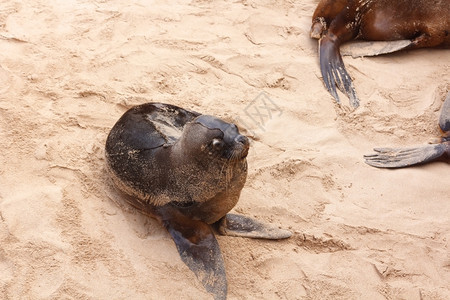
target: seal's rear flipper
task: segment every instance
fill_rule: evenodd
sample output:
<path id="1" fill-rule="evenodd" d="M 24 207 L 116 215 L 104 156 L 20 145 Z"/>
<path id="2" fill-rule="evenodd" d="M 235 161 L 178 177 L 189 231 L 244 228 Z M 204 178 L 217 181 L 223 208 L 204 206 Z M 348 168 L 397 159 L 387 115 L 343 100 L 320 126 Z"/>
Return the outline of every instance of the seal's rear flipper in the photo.
<path id="1" fill-rule="evenodd" d="M 440 157 L 450 149 L 450 142 L 445 142 L 440 144 L 428 145 L 415 148 L 377 148 L 373 149 L 378 153 L 368 155 L 364 155 L 365 161 L 369 165 L 380 168 L 400 168 L 428 162 L 436 159 Z"/>
<path id="2" fill-rule="evenodd" d="M 158 209 L 158 213 L 162 218 L 163 224 L 172 236 L 182 260 L 195 274 L 202 283 L 206 290 L 214 296 L 214 299 L 226 299 L 227 291 L 227 282 L 224 263 L 220 249 L 211 227 L 207 224 L 201 221 L 189 219 L 175 209 L 169 206 Z"/>
<path id="3" fill-rule="evenodd" d="M 289 238 L 292 234 L 290 231 L 281 229 L 272 225 L 262 223 L 254 219 L 239 215 L 233 214 L 228 214 L 220 220 L 218 231 L 223 235 L 245 237 L 251 238 L 272 239 L 282 239 Z"/>
<path id="4" fill-rule="evenodd" d="M 394 41 L 354 41 L 346 43 L 340 47 L 340 51 L 342 55 L 347 56 L 351 56 L 354 58 L 368 56 L 375 56 L 394 52 L 402 50 L 409 47 L 413 43 L 409 40 L 398 40 Z"/>
<path id="5" fill-rule="evenodd" d="M 325 36 L 319 40 L 319 57 L 322 76 L 327 89 L 339 104 L 340 101 L 337 93 L 336 86 L 349 97 L 350 103 L 354 109 L 359 106 L 359 100 L 354 89 L 351 78 L 346 69 L 339 51 L 339 47 L 336 41 L 333 41 L 329 36 Z"/>

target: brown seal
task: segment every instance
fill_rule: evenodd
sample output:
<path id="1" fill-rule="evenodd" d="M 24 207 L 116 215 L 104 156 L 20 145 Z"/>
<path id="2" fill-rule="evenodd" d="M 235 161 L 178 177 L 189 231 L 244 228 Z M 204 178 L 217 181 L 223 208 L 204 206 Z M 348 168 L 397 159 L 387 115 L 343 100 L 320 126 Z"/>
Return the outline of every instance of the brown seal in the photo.
<path id="1" fill-rule="evenodd" d="M 376 148 L 374 149 L 377 153 L 364 156 L 366 163 L 372 166 L 380 168 L 400 168 L 430 162 L 444 156 L 450 157 L 450 93 L 449 91 L 442 107 L 439 122 L 439 126 L 442 133 L 439 143 L 416 147 L 406 148 Z"/>
<path id="2" fill-rule="evenodd" d="M 141 211 L 159 220 L 172 236 L 183 262 L 195 273 L 206 289 L 217 299 L 225 299 L 227 292 L 227 283 L 223 258 L 212 228 L 217 228 L 221 234 L 256 238 L 281 239 L 291 236 L 291 232 L 242 216 L 228 213 L 237 203 L 247 176 L 247 156 L 249 148 L 249 141 L 246 136 L 240 134 L 237 127 L 212 116 L 204 115 L 168 104 L 148 103 L 131 108 L 120 118 L 111 130 L 106 141 L 106 154 L 107 166 L 114 185 L 123 193 L 126 200 Z"/>
<path id="3" fill-rule="evenodd" d="M 355 108 L 359 106 L 359 102 L 351 78 L 345 68 L 340 52 L 341 44 L 356 39 L 371 41 L 388 41 L 409 40 L 406 46 L 395 50 L 442 46 L 446 47 L 450 46 L 450 5 L 448 0 L 325 0 L 321 0 L 312 17 L 311 37 L 319 40 L 319 55 L 321 71 L 326 88 L 339 103 L 339 97 L 336 90 L 336 86 L 349 97 L 351 105 Z"/>

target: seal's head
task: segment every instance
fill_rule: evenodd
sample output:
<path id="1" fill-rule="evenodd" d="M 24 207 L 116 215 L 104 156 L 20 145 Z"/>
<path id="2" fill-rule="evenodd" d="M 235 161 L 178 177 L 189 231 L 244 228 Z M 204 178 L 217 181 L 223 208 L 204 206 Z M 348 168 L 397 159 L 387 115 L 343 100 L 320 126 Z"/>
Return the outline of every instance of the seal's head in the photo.
<path id="1" fill-rule="evenodd" d="M 248 154 L 249 146 L 249 141 L 247 137 L 240 134 L 236 125 L 225 122 L 224 121 L 209 115 L 201 115 L 192 121 L 187 123 L 183 131 L 183 135 L 180 141 L 190 141 L 183 145 L 185 151 L 198 155 L 199 151 L 204 154 L 221 160 L 238 161 L 245 159 Z"/>

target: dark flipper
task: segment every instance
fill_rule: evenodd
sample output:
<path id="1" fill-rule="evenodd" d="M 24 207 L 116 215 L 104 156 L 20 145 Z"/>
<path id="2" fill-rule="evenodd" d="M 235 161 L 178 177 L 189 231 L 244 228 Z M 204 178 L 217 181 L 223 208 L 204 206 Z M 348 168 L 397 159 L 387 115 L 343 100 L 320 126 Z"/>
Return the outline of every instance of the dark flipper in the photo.
<path id="1" fill-rule="evenodd" d="M 272 225 L 262 223 L 256 220 L 244 216 L 233 214 L 228 214 L 220 220 L 219 228 L 219 232 L 224 235 L 244 237 L 252 238 L 271 239 L 283 239 L 288 238 L 293 234 L 289 231 L 285 230 L 279 228 Z"/>
<path id="2" fill-rule="evenodd" d="M 321 72 L 323 77 L 324 83 L 327 89 L 339 104 L 340 101 L 337 93 L 336 86 L 349 97 L 350 103 L 352 107 L 357 108 L 359 105 L 359 101 L 350 76 L 346 70 L 339 50 L 339 46 L 332 39 L 326 36 L 319 40 L 319 56 Z"/>
<path id="3" fill-rule="evenodd" d="M 189 219 L 172 207 L 168 205 L 157 209 L 158 215 L 162 216 L 162 222 L 171 235 L 176 245 L 182 260 L 194 273 L 202 283 L 206 290 L 214 296 L 214 299 L 226 299 L 227 291 L 227 282 L 224 263 L 219 245 L 212 230 L 211 226 L 201 221 Z"/>
<path id="4" fill-rule="evenodd" d="M 414 148 L 377 148 L 373 149 L 378 153 L 368 155 L 364 155 L 365 161 L 369 165 L 380 168 L 401 168 L 432 161 L 440 157 L 450 149 L 450 142 L 443 142 L 445 143 L 428 145 Z"/>
<path id="5" fill-rule="evenodd" d="M 140 212 L 144 214 L 157 219 L 161 222 L 171 235 L 176 245 L 178 251 L 182 260 L 194 273 L 201 282 L 207 291 L 213 295 L 215 299 L 226 299 L 227 291 L 227 282 L 224 263 L 219 245 L 212 230 L 211 226 L 201 221 L 189 219 L 174 207 L 169 204 L 161 207 L 156 207 L 145 203 L 132 196 L 126 194 L 118 189 L 112 188 L 114 192 L 118 193 L 118 196 L 133 206 Z"/>
<path id="6" fill-rule="evenodd" d="M 444 102 L 443 107 L 442 105 L 439 121 L 439 125 L 442 131 L 447 133 L 447 136 L 450 136 L 450 93 L 449 91 Z"/>
<path id="7" fill-rule="evenodd" d="M 398 51 L 408 48 L 412 43 L 410 40 L 396 40 L 394 41 L 354 41 L 348 42 L 344 44 L 340 47 L 340 51 L 343 56 L 352 56 L 353 58 L 369 56 L 375 56 L 379 55 L 386 54 Z"/>

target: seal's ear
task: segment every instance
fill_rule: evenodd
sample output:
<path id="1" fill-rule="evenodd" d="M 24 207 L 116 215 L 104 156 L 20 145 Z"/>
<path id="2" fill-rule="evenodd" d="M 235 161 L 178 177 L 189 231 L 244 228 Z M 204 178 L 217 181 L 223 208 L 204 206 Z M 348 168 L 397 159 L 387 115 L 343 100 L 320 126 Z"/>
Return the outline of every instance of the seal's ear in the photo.
<path id="1" fill-rule="evenodd" d="M 224 263 L 219 245 L 212 230 L 211 226 L 201 221 L 189 219 L 175 208 L 169 205 L 161 207 L 156 210 L 162 219 L 162 223 L 172 236 L 182 260 L 194 273 L 201 282 L 207 291 L 213 295 L 215 299 L 226 299 L 227 291 L 227 282 Z"/>

